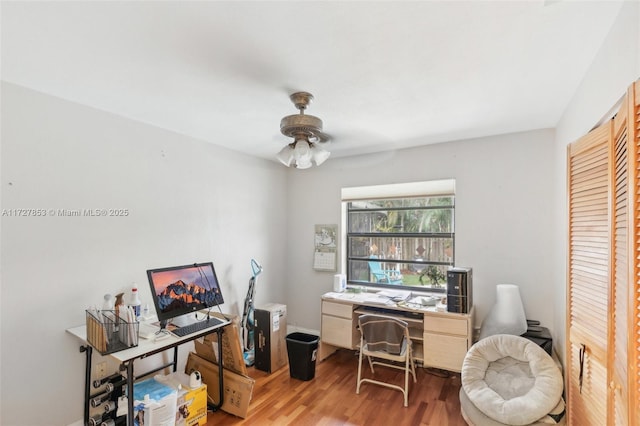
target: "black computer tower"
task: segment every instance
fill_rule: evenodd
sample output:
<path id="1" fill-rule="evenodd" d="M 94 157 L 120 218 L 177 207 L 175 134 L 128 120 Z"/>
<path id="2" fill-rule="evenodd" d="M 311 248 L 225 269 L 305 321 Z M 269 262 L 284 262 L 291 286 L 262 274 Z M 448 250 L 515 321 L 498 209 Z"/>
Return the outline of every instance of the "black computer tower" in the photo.
<path id="1" fill-rule="evenodd" d="M 469 313 L 473 305 L 472 294 L 472 268 L 458 267 L 447 270 L 447 312 L 464 313 Z"/>

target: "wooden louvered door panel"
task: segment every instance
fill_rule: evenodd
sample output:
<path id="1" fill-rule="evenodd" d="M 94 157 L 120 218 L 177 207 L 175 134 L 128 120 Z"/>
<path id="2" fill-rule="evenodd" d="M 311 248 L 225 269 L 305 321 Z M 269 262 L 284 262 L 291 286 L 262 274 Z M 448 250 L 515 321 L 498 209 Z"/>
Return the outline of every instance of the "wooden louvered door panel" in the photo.
<path id="1" fill-rule="evenodd" d="M 628 363 L 629 369 L 628 375 L 629 379 L 629 417 L 632 425 L 640 425 L 640 176 L 640 85 L 637 81 L 628 91 L 628 115 L 629 119 L 628 134 L 630 151 L 629 155 L 632 159 L 629 179 L 634 189 L 630 192 L 631 212 L 631 230 L 630 235 L 632 251 L 630 272 L 629 305 L 628 315 L 629 333 Z"/>
<path id="2" fill-rule="evenodd" d="M 607 355 L 608 333 L 608 288 L 610 268 L 610 231 L 609 200 L 611 184 L 610 173 L 610 154 L 611 122 L 594 130 L 568 147 L 568 189 L 569 195 L 568 218 L 569 232 L 567 308 L 568 355 L 567 360 L 567 405 L 568 425 L 605 425 L 607 417 Z"/>
<path id="3" fill-rule="evenodd" d="M 627 127 L 627 105 L 624 99 L 621 107 L 613 122 L 613 159 L 612 184 L 613 192 L 611 201 L 613 234 L 612 256 L 613 260 L 613 274 L 611 278 L 610 297 L 612 303 L 610 307 L 609 356 L 608 372 L 609 392 L 609 407 L 610 419 L 609 424 L 623 426 L 629 426 L 628 407 L 628 330 L 629 255 L 629 174 L 628 136 Z"/>
<path id="4" fill-rule="evenodd" d="M 613 119 L 569 146 L 568 151 L 569 231 L 567 309 L 567 419 L 569 425 L 640 426 L 640 85 L 637 81 L 629 89 Z"/>

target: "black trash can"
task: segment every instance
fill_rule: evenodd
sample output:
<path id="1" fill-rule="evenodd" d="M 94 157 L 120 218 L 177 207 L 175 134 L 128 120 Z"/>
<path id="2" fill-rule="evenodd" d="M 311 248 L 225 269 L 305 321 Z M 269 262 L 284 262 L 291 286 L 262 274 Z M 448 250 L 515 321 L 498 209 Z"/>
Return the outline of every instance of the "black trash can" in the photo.
<path id="1" fill-rule="evenodd" d="M 315 375 L 315 368 L 318 345 L 319 338 L 317 336 L 299 332 L 289 333 L 286 338 L 290 373 L 290 377 L 305 381 L 313 379 Z"/>

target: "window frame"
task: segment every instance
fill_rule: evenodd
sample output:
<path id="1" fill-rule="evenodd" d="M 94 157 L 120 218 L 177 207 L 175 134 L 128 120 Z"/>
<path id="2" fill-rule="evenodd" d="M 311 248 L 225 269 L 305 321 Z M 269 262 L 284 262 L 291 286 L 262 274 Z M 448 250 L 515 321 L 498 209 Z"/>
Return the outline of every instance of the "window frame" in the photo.
<path id="1" fill-rule="evenodd" d="M 394 284 L 382 282 L 372 282 L 370 276 L 367 281 L 357 280 L 350 276 L 350 262 L 367 262 L 371 260 L 370 256 L 365 257 L 352 255 L 349 245 L 349 237 L 392 238 L 446 238 L 451 240 L 451 261 L 445 261 L 419 261 L 415 259 L 395 259 L 395 263 L 406 265 L 431 265 L 451 267 L 455 266 L 455 179 L 446 179 L 441 180 L 346 188 L 342 188 L 342 221 L 341 244 L 343 256 L 341 256 L 341 269 L 347 277 L 347 284 L 375 288 L 386 288 L 415 291 L 442 293 L 446 292 L 446 273 L 444 285 L 437 287 L 430 285 L 416 285 Z M 452 213 L 451 220 L 451 232 L 442 233 L 434 232 L 400 232 L 396 233 L 370 232 L 349 232 L 349 213 L 384 211 L 423 210 L 432 210 L 435 209 L 450 209 Z M 356 208 L 348 209 L 349 202 L 360 201 L 387 200 L 417 198 L 437 198 L 451 197 L 452 201 L 450 205 L 413 207 L 409 206 L 370 208 L 362 209 Z"/>

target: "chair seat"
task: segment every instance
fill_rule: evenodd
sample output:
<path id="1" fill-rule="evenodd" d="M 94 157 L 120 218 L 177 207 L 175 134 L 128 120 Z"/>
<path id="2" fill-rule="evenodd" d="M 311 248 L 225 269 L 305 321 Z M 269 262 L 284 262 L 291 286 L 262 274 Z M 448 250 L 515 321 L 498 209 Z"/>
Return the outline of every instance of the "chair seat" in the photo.
<path id="1" fill-rule="evenodd" d="M 368 346 L 366 343 L 363 349 L 362 347 L 362 351 L 365 356 L 369 356 L 382 358 L 386 359 L 390 361 L 403 362 L 405 361 L 407 348 L 406 349 L 406 345 L 402 350 L 400 354 L 392 354 L 385 351 L 373 350 L 369 350 Z"/>

